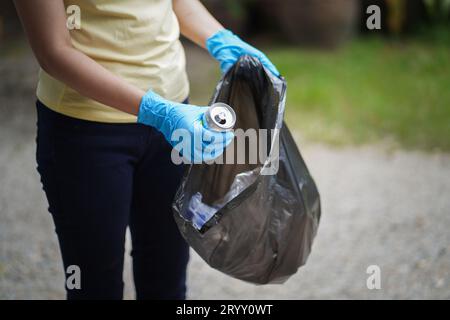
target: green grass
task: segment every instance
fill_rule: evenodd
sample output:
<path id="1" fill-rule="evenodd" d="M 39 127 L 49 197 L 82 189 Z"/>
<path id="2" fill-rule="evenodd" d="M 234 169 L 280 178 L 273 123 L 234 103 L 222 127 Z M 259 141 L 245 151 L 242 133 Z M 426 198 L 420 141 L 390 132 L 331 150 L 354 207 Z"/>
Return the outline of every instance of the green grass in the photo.
<path id="1" fill-rule="evenodd" d="M 415 40 L 397 42 L 366 38 L 355 41 L 336 51 L 310 51 L 290 48 L 266 50 L 267 54 L 285 77 L 288 83 L 288 93 L 286 119 L 289 125 L 298 130 L 309 140 L 326 142 L 336 144 L 353 144 L 370 143 L 388 139 L 408 148 L 450 150 L 450 47 L 445 44 L 428 43 Z"/>

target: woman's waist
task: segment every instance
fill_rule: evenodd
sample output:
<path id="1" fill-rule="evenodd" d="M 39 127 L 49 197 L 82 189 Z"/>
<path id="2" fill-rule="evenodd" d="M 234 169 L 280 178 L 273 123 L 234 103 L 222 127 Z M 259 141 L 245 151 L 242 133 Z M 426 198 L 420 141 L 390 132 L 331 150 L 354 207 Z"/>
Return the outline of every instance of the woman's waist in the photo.
<path id="1" fill-rule="evenodd" d="M 93 121 L 117 123 L 127 122 L 136 122 L 135 116 L 130 115 L 118 110 L 102 104 L 87 97 L 82 95 L 75 90 L 48 75 L 45 71 L 41 70 L 36 94 L 39 100 L 55 111 L 73 117 Z M 144 74 L 132 74 L 127 77 L 124 73 L 120 75 L 127 82 L 146 91 L 150 89 L 156 92 L 167 99 L 179 102 L 183 101 L 189 94 L 189 85 L 185 71 L 176 74 L 172 74 L 172 77 L 164 77 L 152 76 Z"/>

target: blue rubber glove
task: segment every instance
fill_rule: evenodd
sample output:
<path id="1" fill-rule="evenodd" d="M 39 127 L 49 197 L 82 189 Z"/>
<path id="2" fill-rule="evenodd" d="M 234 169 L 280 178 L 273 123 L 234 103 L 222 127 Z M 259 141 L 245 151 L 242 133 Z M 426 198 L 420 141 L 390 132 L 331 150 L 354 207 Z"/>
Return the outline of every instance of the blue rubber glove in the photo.
<path id="1" fill-rule="evenodd" d="M 280 74 L 276 68 L 266 56 L 265 54 L 241 40 L 238 36 L 234 35 L 231 31 L 224 29 L 219 31 L 206 40 L 206 46 L 209 52 L 214 58 L 220 62 L 222 73 L 224 73 L 243 55 L 249 55 L 258 58 L 263 65 L 265 67 L 276 76 L 278 77 Z"/>
<path id="2" fill-rule="evenodd" d="M 157 128 L 171 145 L 182 154 L 185 159 L 192 163 L 198 163 L 210 161 L 220 156 L 223 152 L 225 147 L 229 145 L 234 137 L 233 132 L 219 132 L 211 130 L 206 127 L 206 123 L 203 119 L 203 115 L 207 111 L 208 107 L 201 107 L 168 101 L 152 91 L 148 91 L 142 99 L 139 110 L 137 122 Z M 188 144 L 185 139 L 189 139 Z"/>

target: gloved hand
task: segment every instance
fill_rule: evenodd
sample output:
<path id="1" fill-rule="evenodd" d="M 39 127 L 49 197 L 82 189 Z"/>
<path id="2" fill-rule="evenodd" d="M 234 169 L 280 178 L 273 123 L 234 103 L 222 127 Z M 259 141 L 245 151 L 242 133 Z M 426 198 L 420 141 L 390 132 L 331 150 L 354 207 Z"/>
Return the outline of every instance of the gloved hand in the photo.
<path id="1" fill-rule="evenodd" d="M 222 73 L 224 73 L 243 55 L 249 55 L 258 58 L 265 67 L 272 72 L 275 76 L 279 76 L 280 74 L 276 68 L 266 56 L 265 54 L 241 40 L 238 36 L 234 35 L 230 30 L 223 29 L 213 35 L 206 40 L 206 46 L 209 52 L 214 58 L 220 62 Z"/>
<path id="2" fill-rule="evenodd" d="M 226 146 L 231 143 L 235 135 L 231 132 L 219 132 L 211 130 L 206 127 L 206 123 L 203 119 L 203 114 L 207 111 L 208 107 L 201 107 L 168 101 L 152 91 L 148 91 L 142 99 L 139 110 L 138 117 L 138 122 L 155 128 L 161 132 L 169 143 L 182 154 L 182 156 L 192 163 L 199 163 L 213 160 L 222 154 Z M 180 143 L 180 136 L 182 141 Z"/>

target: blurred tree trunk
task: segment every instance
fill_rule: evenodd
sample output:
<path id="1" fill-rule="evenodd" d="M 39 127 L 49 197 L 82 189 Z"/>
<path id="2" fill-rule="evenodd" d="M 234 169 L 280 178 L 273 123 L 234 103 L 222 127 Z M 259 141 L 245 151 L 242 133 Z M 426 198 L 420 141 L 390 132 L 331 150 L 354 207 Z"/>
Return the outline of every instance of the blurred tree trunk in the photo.
<path id="1" fill-rule="evenodd" d="M 425 1 L 421 0 L 385 0 L 387 5 L 388 12 L 387 13 L 387 25 L 389 33 L 394 35 L 398 35 L 406 33 L 410 31 L 414 31 L 421 24 L 425 21 L 426 13 Z"/>
<path id="2" fill-rule="evenodd" d="M 388 14 L 387 23 L 390 34 L 398 35 L 402 32 L 404 27 L 406 24 L 406 0 L 386 0 L 388 8 Z"/>
<path id="3" fill-rule="evenodd" d="M 337 45 L 349 37 L 356 30 L 359 13 L 359 0 L 231 0 L 202 0 L 204 4 L 225 27 L 231 29 L 236 33 L 246 35 L 250 32 L 257 35 L 263 33 L 272 35 L 278 33 L 279 38 L 297 44 L 332 47 Z"/>
<path id="4" fill-rule="evenodd" d="M 359 11 L 359 0 L 299 0 L 264 0 L 272 3 L 265 7 L 276 15 L 280 27 L 287 39 L 293 43 L 325 47 L 333 47 L 338 45 L 344 41 L 352 35 L 357 26 Z"/>
<path id="5" fill-rule="evenodd" d="M 417 31 L 418 27 L 426 22 L 427 18 L 426 6 L 424 0 L 406 0 L 406 13 L 405 24 L 403 30 L 404 32 L 408 33 L 412 32 Z"/>
<path id="6" fill-rule="evenodd" d="M 225 28 L 229 29 L 238 34 L 245 33 L 246 26 L 247 14 L 245 7 L 246 1 L 232 0 L 203 0 L 202 2 L 205 6 L 214 16 L 219 22 L 223 24 Z"/>
<path id="7" fill-rule="evenodd" d="M 8 0 L 6 1 L 1 0 L 0 3 L 0 41 L 8 38 L 12 38 L 21 33 L 21 26 L 13 2 Z"/>

